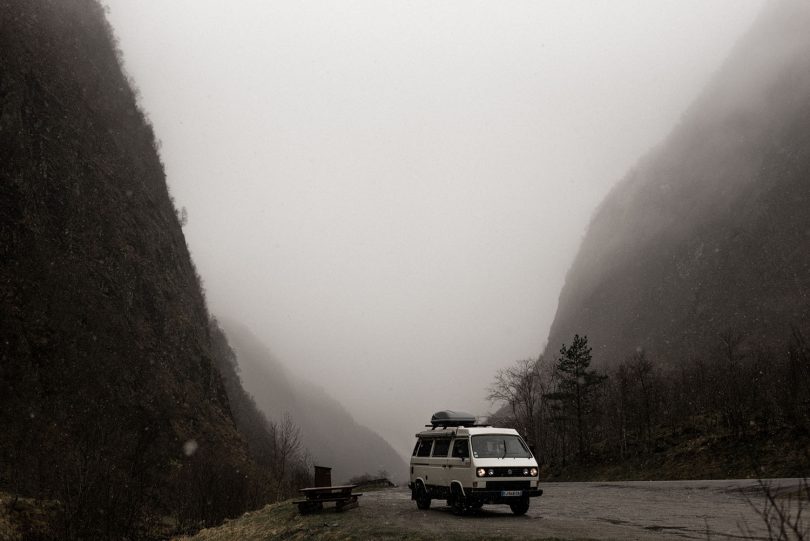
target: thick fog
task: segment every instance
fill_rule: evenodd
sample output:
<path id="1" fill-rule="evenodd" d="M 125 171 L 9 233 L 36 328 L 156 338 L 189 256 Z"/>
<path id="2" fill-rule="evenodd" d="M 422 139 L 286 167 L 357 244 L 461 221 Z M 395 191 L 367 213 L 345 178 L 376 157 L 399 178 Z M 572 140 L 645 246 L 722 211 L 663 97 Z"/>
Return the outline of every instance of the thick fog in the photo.
<path id="1" fill-rule="evenodd" d="M 189 213 L 185 232 L 213 313 L 243 323 L 262 339 L 290 371 L 326 388 L 362 423 L 379 432 L 403 454 L 410 452 L 413 433 L 438 409 L 461 409 L 484 415 L 491 408 L 485 391 L 497 370 L 521 358 L 537 357 L 544 345 L 566 274 L 595 205 L 636 160 L 664 137 L 762 7 L 762 0 L 546 2 L 315 2 L 106 0 L 128 73 L 141 94 L 141 104 L 155 126 L 173 197 Z"/>

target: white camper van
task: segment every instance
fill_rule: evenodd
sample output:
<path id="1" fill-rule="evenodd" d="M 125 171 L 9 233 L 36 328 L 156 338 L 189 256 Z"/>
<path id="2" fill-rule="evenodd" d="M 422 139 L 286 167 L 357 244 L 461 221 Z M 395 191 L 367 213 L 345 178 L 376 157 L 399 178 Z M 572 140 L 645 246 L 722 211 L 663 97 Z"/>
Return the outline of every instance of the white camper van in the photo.
<path id="1" fill-rule="evenodd" d="M 530 498 L 542 495 L 542 491 L 538 486 L 538 465 L 529 448 L 515 429 L 476 425 L 475 416 L 450 410 L 438 412 L 432 416 L 430 428 L 416 434 L 417 440 L 410 461 L 410 484 L 412 498 L 420 509 L 428 509 L 433 499 L 446 500 L 456 514 L 462 514 L 468 509 L 476 509 L 485 504 L 508 504 L 516 515 L 525 514 L 529 507 Z"/>

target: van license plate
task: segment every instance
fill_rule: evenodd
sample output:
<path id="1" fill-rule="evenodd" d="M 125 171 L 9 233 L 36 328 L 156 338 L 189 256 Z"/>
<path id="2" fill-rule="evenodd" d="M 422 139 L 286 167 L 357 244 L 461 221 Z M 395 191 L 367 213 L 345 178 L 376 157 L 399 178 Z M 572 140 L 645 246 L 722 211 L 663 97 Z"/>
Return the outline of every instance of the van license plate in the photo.
<path id="1" fill-rule="evenodd" d="M 501 492 L 501 496 L 503 497 L 507 497 L 522 496 L 522 491 L 520 490 L 502 490 Z"/>

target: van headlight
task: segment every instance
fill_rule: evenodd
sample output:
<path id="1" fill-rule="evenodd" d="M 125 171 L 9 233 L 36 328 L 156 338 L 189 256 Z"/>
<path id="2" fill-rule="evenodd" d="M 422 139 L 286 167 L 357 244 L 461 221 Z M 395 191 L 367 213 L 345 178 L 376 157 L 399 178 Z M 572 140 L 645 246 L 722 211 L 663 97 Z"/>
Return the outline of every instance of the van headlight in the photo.
<path id="1" fill-rule="evenodd" d="M 476 471 L 477 476 L 480 477 L 484 477 L 486 474 L 486 470 L 483 468 L 478 468 Z"/>
<path id="2" fill-rule="evenodd" d="M 533 477 L 537 477 L 538 473 L 538 469 L 536 467 L 532 467 L 529 471 L 529 475 Z"/>

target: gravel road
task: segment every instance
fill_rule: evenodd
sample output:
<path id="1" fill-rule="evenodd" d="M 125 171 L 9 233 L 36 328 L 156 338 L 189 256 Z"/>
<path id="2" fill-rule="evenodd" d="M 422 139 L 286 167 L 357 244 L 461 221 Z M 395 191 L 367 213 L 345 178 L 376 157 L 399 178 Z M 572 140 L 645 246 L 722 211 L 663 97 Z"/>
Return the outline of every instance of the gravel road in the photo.
<path id="1" fill-rule="evenodd" d="M 418 511 L 407 489 L 394 489 L 365 493 L 358 512 L 388 528 L 430 534 L 452 533 L 460 537 L 467 535 L 477 538 L 535 538 L 556 537 L 566 539 L 626 539 L 649 540 L 674 539 L 767 539 L 767 529 L 751 504 L 761 507 L 762 497 L 755 480 L 723 480 L 715 481 L 629 482 L 609 483 L 543 483 L 544 495 L 532 500 L 532 505 L 526 516 L 514 517 L 507 506 L 486 506 L 478 513 L 462 517 L 454 516 L 443 501 L 434 501 L 430 510 Z M 789 490 L 801 482 L 795 478 L 770 481 L 779 490 Z"/>

